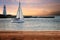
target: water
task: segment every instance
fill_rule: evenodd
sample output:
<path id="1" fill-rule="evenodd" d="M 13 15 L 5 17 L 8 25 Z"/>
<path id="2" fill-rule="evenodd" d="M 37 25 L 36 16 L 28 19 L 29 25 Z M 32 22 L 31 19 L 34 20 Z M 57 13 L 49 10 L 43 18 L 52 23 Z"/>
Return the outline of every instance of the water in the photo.
<path id="1" fill-rule="evenodd" d="M 0 21 L 0 31 L 43 31 L 47 30 L 45 31 L 51 30 L 49 31 L 54 30 L 60 30 L 60 21 L 58 19 L 52 18 L 24 18 L 24 23 L 11 23 L 12 18 L 1 18 Z"/>

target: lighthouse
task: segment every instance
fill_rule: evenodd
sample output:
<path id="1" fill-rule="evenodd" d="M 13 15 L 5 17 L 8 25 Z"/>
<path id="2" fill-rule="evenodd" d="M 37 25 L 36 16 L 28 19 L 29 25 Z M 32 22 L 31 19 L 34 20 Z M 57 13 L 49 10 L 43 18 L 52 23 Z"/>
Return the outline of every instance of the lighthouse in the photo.
<path id="1" fill-rule="evenodd" d="M 6 8 L 5 1 L 7 0 L 4 0 L 3 11 L 3 15 L 6 16 Z"/>

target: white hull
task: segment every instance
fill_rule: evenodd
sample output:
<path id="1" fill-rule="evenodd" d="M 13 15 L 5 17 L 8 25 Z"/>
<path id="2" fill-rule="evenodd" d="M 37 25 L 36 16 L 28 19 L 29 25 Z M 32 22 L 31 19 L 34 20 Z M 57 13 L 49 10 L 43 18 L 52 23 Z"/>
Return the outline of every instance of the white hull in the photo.
<path id="1" fill-rule="evenodd" d="M 15 23 L 23 23 L 25 21 L 23 20 L 17 19 L 19 20 L 14 19 L 10 22 Z"/>

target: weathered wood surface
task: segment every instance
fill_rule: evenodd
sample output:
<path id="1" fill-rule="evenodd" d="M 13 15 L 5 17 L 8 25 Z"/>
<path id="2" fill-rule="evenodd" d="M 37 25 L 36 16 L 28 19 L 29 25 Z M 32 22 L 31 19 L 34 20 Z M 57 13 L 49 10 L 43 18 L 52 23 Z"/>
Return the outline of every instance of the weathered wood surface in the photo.
<path id="1" fill-rule="evenodd" d="M 60 40 L 60 31 L 0 31 L 0 40 Z"/>

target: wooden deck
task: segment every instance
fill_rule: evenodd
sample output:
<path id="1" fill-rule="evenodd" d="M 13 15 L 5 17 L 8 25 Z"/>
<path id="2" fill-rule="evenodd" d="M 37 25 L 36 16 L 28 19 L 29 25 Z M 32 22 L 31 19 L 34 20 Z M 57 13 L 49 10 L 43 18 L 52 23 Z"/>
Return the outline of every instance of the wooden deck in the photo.
<path id="1" fill-rule="evenodd" d="M 0 40 L 60 40 L 60 31 L 0 31 Z"/>

